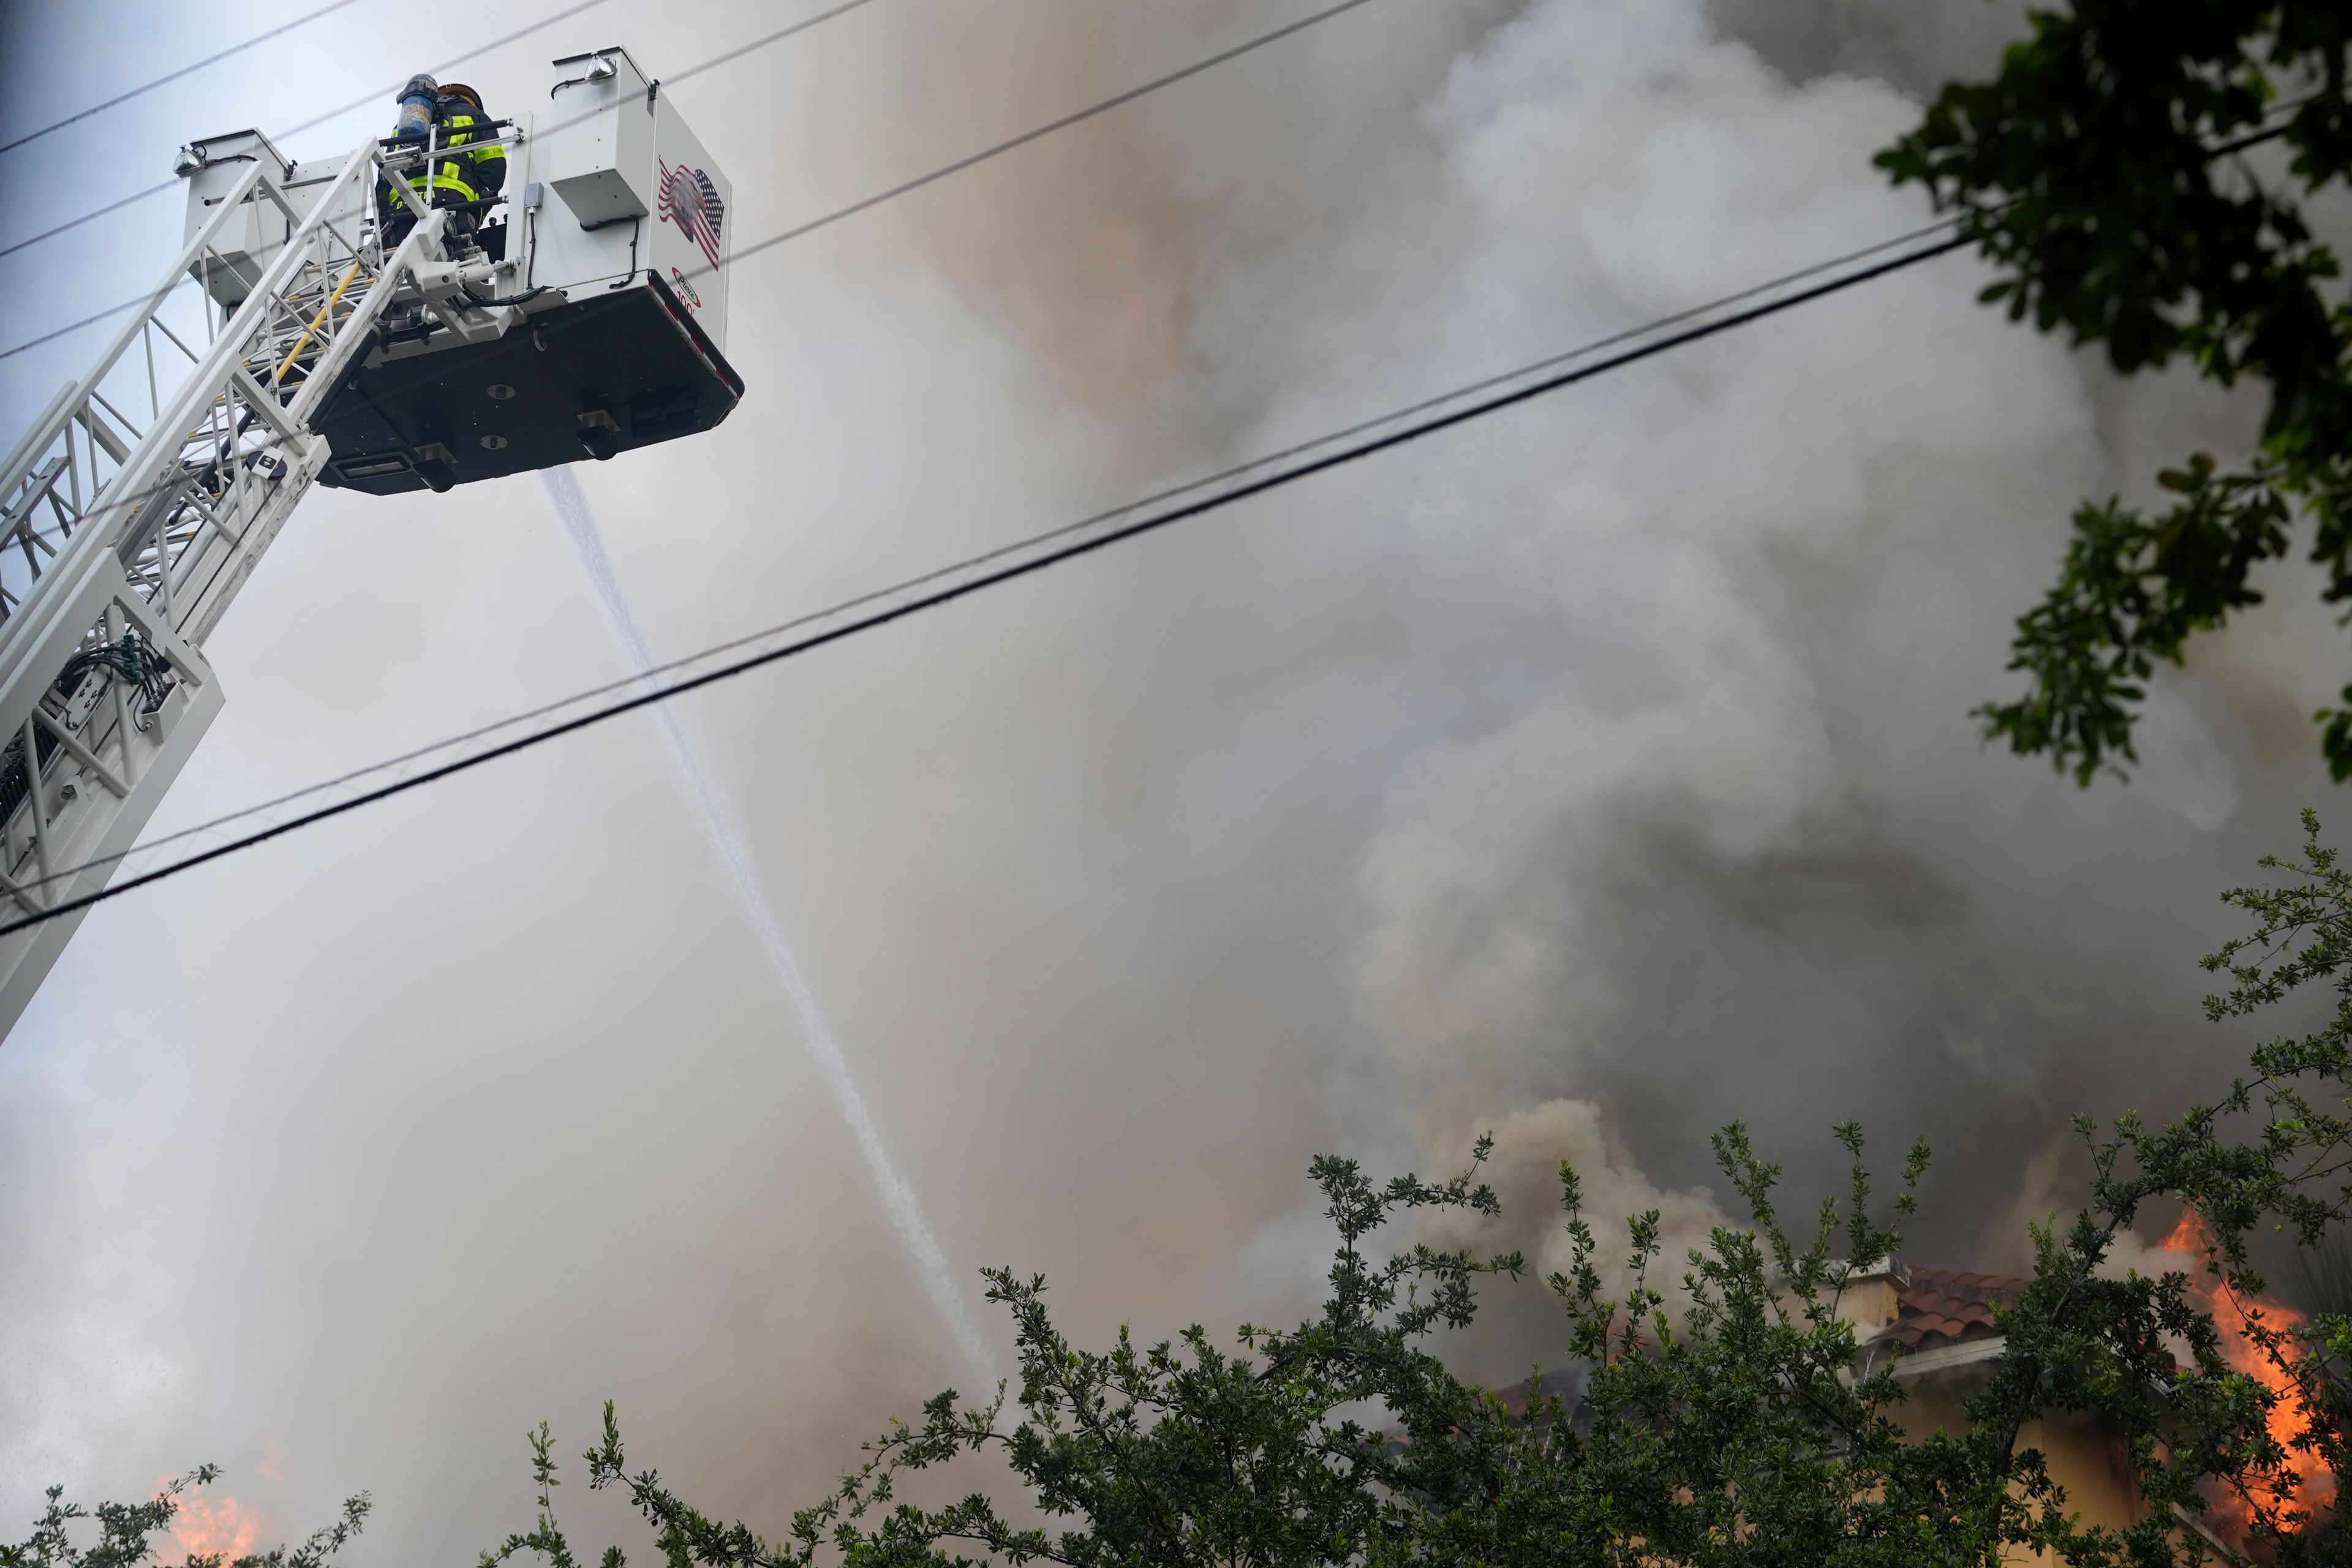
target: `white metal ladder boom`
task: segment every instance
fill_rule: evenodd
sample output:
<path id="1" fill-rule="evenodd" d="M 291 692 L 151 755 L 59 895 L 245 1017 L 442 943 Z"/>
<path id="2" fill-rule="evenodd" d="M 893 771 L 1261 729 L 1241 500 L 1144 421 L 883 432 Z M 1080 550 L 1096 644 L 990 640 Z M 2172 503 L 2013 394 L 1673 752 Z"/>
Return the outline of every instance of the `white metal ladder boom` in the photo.
<path id="1" fill-rule="evenodd" d="M 281 169 L 257 160 L 222 199 L 138 316 L 121 331 L 87 376 L 63 390 L 0 469 L 0 923 L 43 912 L 103 888 L 223 703 L 218 679 L 201 652 L 206 638 L 330 456 L 308 420 L 372 338 L 371 329 L 396 296 L 423 297 L 419 268 L 443 282 L 450 269 L 440 247 L 446 216 L 411 201 L 420 219 L 392 256 L 382 254 L 370 218 L 383 153 L 368 143 L 298 211 Z M 273 252 L 226 326 L 201 347 L 183 340 L 161 318 L 171 293 L 190 278 L 255 269 L 248 254 L 232 258 L 223 238 L 263 203 L 281 216 L 291 238 Z M 0 938 L 0 1034 L 12 1027 L 82 918 L 75 910 Z M 175 387 L 158 373 L 157 359 L 187 366 Z"/>

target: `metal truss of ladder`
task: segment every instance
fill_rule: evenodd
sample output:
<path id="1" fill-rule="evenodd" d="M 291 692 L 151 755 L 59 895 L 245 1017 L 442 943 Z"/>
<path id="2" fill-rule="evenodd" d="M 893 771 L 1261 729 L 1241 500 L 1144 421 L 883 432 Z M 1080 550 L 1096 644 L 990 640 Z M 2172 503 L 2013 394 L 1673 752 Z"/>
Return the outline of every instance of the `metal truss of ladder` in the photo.
<path id="1" fill-rule="evenodd" d="M 275 165 L 257 161 L 218 204 L 136 320 L 122 330 L 86 377 L 63 390 L 0 470 L 0 913 L 38 913 L 103 887 L 222 704 L 220 683 L 201 652 L 206 638 L 329 458 L 326 441 L 307 425 L 322 395 L 348 371 L 395 296 L 420 297 L 419 271 L 446 273 L 440 213 L 424 216 L 392 256 L 383 255 L 369 220 L 382 154 L 373 143 L 357 151 L 331 182 L 290 193 Z M 0 1033 L 12 1026 L 80 919 L 76 910 L 0 939 Z M 210 282 L 228 271 L 253 284 L 225 326 L 200 344 L 164 322 L 166 302 L 190 277 Z M 257 232 L 256 219 L 289 237 L 263 264 L 234 241 Z"/>

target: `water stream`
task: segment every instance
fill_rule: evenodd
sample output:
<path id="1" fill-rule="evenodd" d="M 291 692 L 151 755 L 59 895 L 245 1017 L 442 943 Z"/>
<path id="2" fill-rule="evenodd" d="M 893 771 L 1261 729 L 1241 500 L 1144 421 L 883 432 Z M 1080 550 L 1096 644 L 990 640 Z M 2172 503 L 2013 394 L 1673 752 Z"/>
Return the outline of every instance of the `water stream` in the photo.
<path id="1" fill-rule="evenodd" d="M 802 1043 L 832 1089 L 887 1213 L 933 1303 L 980 1384 L 977 1394 L 990 1394 L 999 1375 L 941 1246 L 925 1217 L 919 1196 L 894 1162 L 840 1043 L 771 906 L 736 820 L 713 786 L 670 702 L 651 709 L 663 732 L 680 792 L 690 807 L 697 827 L 725 874 L 771 971 L 797 1020 Z M 546 489 L 595 595 L 612 636 L 632 669 L 642 675 L 656 663 L 604 542 L 593 511 L 569 467 L 541 470 Z"/>

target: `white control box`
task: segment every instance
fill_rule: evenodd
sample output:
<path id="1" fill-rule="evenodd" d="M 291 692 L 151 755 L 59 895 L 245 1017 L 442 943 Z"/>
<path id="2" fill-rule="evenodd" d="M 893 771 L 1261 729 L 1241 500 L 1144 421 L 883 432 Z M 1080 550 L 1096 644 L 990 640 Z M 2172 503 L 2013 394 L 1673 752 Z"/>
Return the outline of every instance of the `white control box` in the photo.
<path id="1" fill-rule="evenodd" d="M 293 167 L 261 132 L 247 130 L 191 142 L 181 153 L 181 167 L 189 184 L 184 242 L 191 240 L 215 215 L 213 209 L 236 186 L 255 162 L 265 163 L 271 178 L 282 186 L 292 179 Z M 222 259 L 198 268 L 197 277 L 217 304 L 232 308 L 243 302 L 275 253 L 288 242 L 294 222 L 272 202 L 248 202 L 228 223 L 217 238 Z"/>
<path id="2" fill-rule="evenodd" d="M 530 283 L 571 289 L 587 282 L 648 269 L 674 292 L 712 342 L 724 349 L 728 284 L 721 264 L 730 235 L 732 185 L 658 88 L 621 47 L 555 62 L 562 76 L 548 107 L 535 115 L 528 153 L 529 179 L 540 183 L 547 195 L 536 219 Z"/>

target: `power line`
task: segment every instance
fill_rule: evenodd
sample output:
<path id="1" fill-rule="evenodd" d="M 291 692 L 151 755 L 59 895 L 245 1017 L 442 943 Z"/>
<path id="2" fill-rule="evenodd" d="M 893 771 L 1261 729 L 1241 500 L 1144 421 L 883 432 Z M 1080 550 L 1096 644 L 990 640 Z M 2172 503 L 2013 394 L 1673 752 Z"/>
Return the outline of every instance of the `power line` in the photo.
<path id="1" fill-rule="evenodd" d="M 0 360 L 11 357 L 112 318 L 141 306 L 157 297 L 151 293 L 104 310 L 0 352 Z"/>
<path id="2" fill-rule="evenodd" d="M 874 0 L 844 0 L 831 8 L 749 41 L 690 67 L 666 80 L 673 83 L 689 79 L 872 3 Z M 2 360 L 144 304 L 151 309 L 191 279 L 184 277 L 172 279 L 163 289 L 141 300 L 134 300 L 101 311 L 0 353 Z M 579 5 L 483 47 L 484 50 L 495 48 L 530 32 L 604 2 L 586 0 Z M 593 110 L 558 121 L 548 130 L 557 131 L 593 117 Z M 150 487 L 150 493 L 178 482 L 176 476 L 159 487 Z M 295 128 L 296 132 L 321 122 L 331 114 Z M 127 498 L 118 505 L 130 505 L 145 497 Z M 446 63 L 435 70 L 447 68 Z"/>
<path id="3" fill-rule="evenodd" d="M 666 85 L 675 85 L 863 6 L 873 0 L 845 0 L 843 4 L 721 53 L 662 79 Z M 0 259 L 107 215 L 175 187 L 177 180 L 161 183 L 0 249 Z M 604 3 L 600 0 L 584 0 L 580 4 L 428 69 L 436 75 Z M 377 101 L 400 89 L 400 82 L 362 99 L 358 99 L 272 134 L 280 139 L 294 136 Z M 78 324 L 68 331 L 130 307 L 124 304 Z M 588 117 L 583 115 L 562 121 L 539 133 L 545 134 Z"/>
<path id="4" fill-rule="evenodd" d="M 855 203 L 734 250 L 721 263 L 705 265 L 688 275 L 690 279 L 707 276 L 756 254 L 776 247 L 1171 86 L 1370 2 L 1366 0 L 1345 0 L 1339 4 L 1136 88 L 1016 136 Z M 2284 136 L 2291 127 L 2278 123 L 2217 146 L 2209 156 L 2220 158 Z M 2306 98 L 2274 106 L 2269 114 L 2291 110 L 2312 99 Z"/>
<path id="5" fill-rule="evenodd" d="M 32 888 L 73 879 L 100 866 L 116 865 L 582 704 L 861 608 L 881 605 L 870 614 L 556 724 L 199 852 L 0 929 L 3 936 L 315 823 L 648 705 L 927 610 L 1135 536 L 1185 521 L 1957 250 L 1975 241 L 1973 224 L 1990 213 L 1966 213 L 1703 305 L 1471 384 L 1220 472 L 794 619 L 633 678 L 602 686 L 131 849 L 37 879 Z M 965 159 L 885 194 L 737 252 L 723 266 L 1059 130 L 1369 1 L 1347 0 L 1343 4 Z M 1305 456 L 1297 466 L 1155 514 L 1109 527 L 1144 509 Z M 1636 345 L 1596 363 L 1575 365 L 1465 408 L 1438 413 L 1445 405 L 1630 342 Z M 2216 147 L 2213 157 L 2234 153 L 2284 134 L 2291 128 L 2281 123 Z M 1315 450 L 1357 436 L 1370 437 L 1354 447 L 1312 458 Z M 1370 434 L 1424 412 L 1433 416 L 1417 425 Z M 1793 293 L 1789 287 L 1830 273 L 1837 275 Z M 1721 315 L 1728 307 L 1778 294 L 1743 310 Z M 1072 541 L 1021 560 L 1022 554 L 1065 539 Z M 1661 338 L 1653 335 L 1675 325 L 1685 330 Z M 1854 270 L 1855 264 L 1898 252 Z"/>
<path id="6" fill-rule="evenodd" d="M 888 189 L 734 251 L 722 264 L 707 264 L 688 276 L 700 277 L 867 210 L 1180 82 L 1365 5 L 1371 0 L 1343 0 L 1338 4 L 1155 79 L 998 143 Z"/>
<path id="7" fill-rule="evenodd" d="M 448 59 L 425 67 L 426 73 L 437 76 L 456 67 L 481 58 L 507 45 L 604 4 L 605 0 L 582 0 L 577 4 Z M 275 133 L 279 138 L 291 137 L 362 108 L 386 101 L 402 89 L 410 78 L 405 78 Z"/>
<path id="8" fill-rule="evenodd" d="M 869 0 L 845 0 L 841 5 L 702 61 L 664 80 L 672 84 L 690 79 L 873 2 Z M 143 297 L 121 303 L 0 352 L 1 361 L 141 306 Z M 0 250 L 1 258 L 179 184 L 176 180 L 160 184 Z M 585 0 L 582 3 L 431 69 L 437 73 L 604 2 Z M 375 100 L 380 94 L 349 104 L 276 134 L 282 137 L 299 133 Z M 582 115 L 559 122 L 542 135 L 591 116 Z"/>
<path id="9" fill-rule="evenodd" d="M 845 0 L 843 4 L 735 47 L 662 79 L 662 85 L 674 85 L 828 21 L 868 4 L 871 0 Z"/>
<path id="10" fill-rule="evenodd" d="M 40 233 L 0 248 L 0 259 L 63 234 L 102 216 L 176 187 L 182 182 L 176 178 L 155 184 Z M 578 4 L 426 68 L 436 75 L 470 61 L 603 4 L 606 0 L 581 0 Z M 278 138 L 290 137 L 397 93 L 406 78 L 385 88 L 327 111 L 299 124 L 271 133 Z M 101 314 L 98 319 L 131 307 L 124 305 Z"/>
<path id="11" fill-rule="evenodd" d="M 176 179 L 156 184 L 109 204 L 54 227 L 0 248 L 0 258 L 4 258 L 171 189 L 181 182 Z"/>
<path id="12" fill-rule="evenodd" d="M 717 266 L 706 265 L 688 276 L 700 278 L 868 210 L 1202 73 L 1367 4 L 1372 0 L 1340 0 L 1340 3 L 1251 39 L 823 216 L 736 249 Z M 667 80 L 682 80 L 871 1 L 849 0 L 835 9 L 690 68 Z M 134 299 L 36 339 L 0 351 L 0 361 L 135 307 L 140 301 Z"/>
<path id="13" fill-rule="evenodd" d="M 689 276 L 704 277 L 746 257 L 776 247 L 1181 80 L 1370 1 L 1347 0 L 1342 4 L 962 159 L 878 194 L 736 250 L 716 267 L 705 266 Z M 871 0 L 846 0 L 845 4 L 693 66 L 664 80 L 679 82 L 866 4 Z M 177 180 L 157 184 L 44 232 L 0 248 L 1 258 L 173 187 Z M 134 308 L 141 301 L 132 300 L 110 308 L 0 353 L 1 361 Z M 584 2 L 432 68 L 437 73 L 604 2 Z M 2210 156 L 2218 157 L 2242 152 L 2284 136 L 2292 126 L 2280 122 L 2217 146 Z M 380 94 L 359 100 L 276 134 L 289 137 L 376 100 Z M 2264 118 L 2288 114 L 2321 95 L 2314 94 L 2271 106 Z"/>
<path id="14" fill-rule="evenodd" d="M 1721 300 L 1471 384 L 1370 420 L 840 603 L 621 681 L 616 681 L 112 857 L 53 874 L 32 886 L 71 880 L 97 868 L 121 864 L 268 816 L 269 813 L 633 688 L 628 695 L 245 832 L 0 927 L 0 937 L 22 931 L 296 831 L 646 707 L 920 614 L 1137 537 L 1185 521 L 1747 325 L 1958 250 L 1973 242 L 1957 219 L 1801 270 Z"/>
<path id="15" fill-rule="evenodd" d="M 17 149 L 31 142 L 280 36 L 353 4 L 356 0 L 335 0 L 304 16 L 52 123 L 0 144 L 0 155 Z"/>

